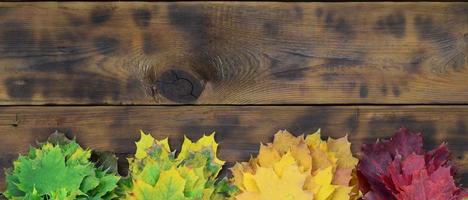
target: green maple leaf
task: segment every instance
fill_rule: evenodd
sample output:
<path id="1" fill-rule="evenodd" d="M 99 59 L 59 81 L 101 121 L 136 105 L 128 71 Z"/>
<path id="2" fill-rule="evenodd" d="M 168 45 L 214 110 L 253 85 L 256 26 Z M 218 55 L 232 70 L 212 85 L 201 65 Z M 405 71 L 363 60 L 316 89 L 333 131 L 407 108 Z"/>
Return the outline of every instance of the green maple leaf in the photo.
<path id="1" fill-rule="evenodd" d="M 76 165 L 67 167 L 65 163 L 65 158 L 59 146 L 54 146 L 49 151 L 45 151 L 34 160 L 26 159 L 25 157 L 21 157 L 16 163 L 16 167 L 20 170 L 17 175 L 19 183 L 17 186 L 21 191 L 30 191 L 32 192 L 35 187 L 39 195 L 43 195 L 48 194 L 62 188 L 68 191 L 73 191 L 80 187 L 81 182 L 85 176 L 92 174 L 93 170 L 91 165 Z"/>
<path id="2" fill-rule="evenodd" d="M 92 199 L 100 199 L 107 194 L 113 191 L 116 187 L 119 180 L 120 179 L 116 176 L 108 174 L 104 172 L 97 172 L 99 179 L 99 183 L 91 193 Z"/>
<path id="3" fill-rule="evenodd" d="M 81 190 L 86 193 L 87 192 L 88 192 L 95 188 L 99 185 L 100 181 L 96 176 L 86 176 L 82 182 Z"/>
<path id="4" fill-rule="evenodd" d="M 37 148 L 30 148 L 28 155 L 21 156 L 13 163 L 13 169 L 7 170 L 6 176 L 7 184 L 7 189 L 4 195 L 9 199 L 58 199 L 62 200 L 87 199 L 114 199 L 115 195 L 113 191 L 119 181 L 119 177 L 105 170 L 98 168 L 95 164 L 90 161 L 91 151 L 83 149 L 73 140 L 66 139 L 65 135 L 58 133 L 53 133 L 48 141 Z"/>

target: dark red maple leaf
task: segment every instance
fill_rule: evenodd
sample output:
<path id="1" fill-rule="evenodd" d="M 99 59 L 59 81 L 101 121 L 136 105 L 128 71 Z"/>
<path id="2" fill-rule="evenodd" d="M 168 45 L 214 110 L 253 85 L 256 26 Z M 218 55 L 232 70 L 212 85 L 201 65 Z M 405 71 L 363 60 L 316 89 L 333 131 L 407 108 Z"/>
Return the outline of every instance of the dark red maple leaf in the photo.
<path id="1" fill-rule="evenodd" d="M 460 200 L 464 194 L 461 188 L 457 187 L 454 180 L 455 169 L 450 159 L 450 154 L 446 145 L 442 144 L 437 148 L 426 153 L 423 148 L 423 140 L 421 134 L 410 133 L 406 128 L 400 128 L 393 137 L 387 140 L 378 140 L 372 144 L 363 144 L 362 149 L 363 154 L 358 164 L 357 169 L 361 190 L 364 195 L 364 199 L 373 200 Z"/>

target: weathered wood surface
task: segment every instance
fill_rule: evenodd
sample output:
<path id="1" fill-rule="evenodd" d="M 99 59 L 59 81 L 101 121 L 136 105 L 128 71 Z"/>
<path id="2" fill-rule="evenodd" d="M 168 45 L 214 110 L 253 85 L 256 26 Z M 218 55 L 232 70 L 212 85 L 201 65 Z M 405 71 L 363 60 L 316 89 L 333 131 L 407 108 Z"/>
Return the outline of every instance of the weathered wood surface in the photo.
<path id="1" fill-rule="evenodd" d="M 221 158 L 230 162 L 237 160 L 244 161 L 248 159 L 250 154 L 256 154 L 260 142 L 265 143 L 271 141 L 273 134 L 280 129 L 286 129 L 296 134 L 315 132 L 320 127 L 324 136 L 340 137 L 348 134 L 353 146 L 353 151 L 358 152 L 359 146 L 364 142 L 373 142 L 376 138 L 390 136 L 399 126 L 405 126 L 417 132 L 422 131 L 425 137 L 425 148 L 437 147 L 442 141 L 447 141 L 455 159 L 460 166 L 462 183 L 468 184 L 468 153 L 466 144 L 468 144 L 468 108 L 463 106 L 401 106 L 393 107 L 371 106 L 347 106 L 335 107 L 293 106 L 289 107 L 277 106 L 239 106 L 235 107 L 229 106 L 159 106 L 155 107 L 145 106 L 124 107 L 120 106 L 92 107 L 27 107 L 0 107 L 0 165 L 2 169 L 11 165 L 12 160 L 20 153 L 25 153 L 30 145 L 36 142 L 45 140 L 49 134 L 55 130 L 59 130 L 74 135 L 83 146 L 99 150 L 107 150 L 115 152 L 123 157 L 134 152 L 135 148 L 134 142 L 139 138 L 139 128 L 159 138 L 169 137 L 173 147 L 179 147 L 185 133 L 191 139 L 197 138 L 206 133 L 217 132 L 216 138 L 220 142 L 219 151 Z M 0 183 L 3 183 L 3 173 L 1 173 Z M 125 159 L 120 163 L 125 167 Z"/>
<path id="2" fill-rule="evenodd" d="M 18 105 L 41 104 L 173 104 L 184 103 L 207 104 L 255 104 L 390 103 L 395 104 L 468 103 L 468 88 L 465 83 L 468 78 L 467 58 L 468 40 L 468 3 L 305 3 L 201 2 L 155 3 L 129 2 L 107 3 L 41 2 L 37 3 L 0 3 L 0 104 Z"/>

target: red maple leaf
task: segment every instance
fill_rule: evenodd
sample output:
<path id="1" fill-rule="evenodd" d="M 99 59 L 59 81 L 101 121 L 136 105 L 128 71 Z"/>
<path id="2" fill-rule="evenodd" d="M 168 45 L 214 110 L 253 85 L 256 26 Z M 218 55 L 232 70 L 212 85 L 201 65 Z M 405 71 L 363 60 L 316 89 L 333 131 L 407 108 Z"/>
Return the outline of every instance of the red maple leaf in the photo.
<path id="1" fill-rule="evenodd" d="M 450 154 L 445 144 L 440 145 L 438 148 L 428 152 L 424 152 L 423 147 L 423 142 L 421 134 L 410 133 L 406 128 L 400 128 L 390 140 L 378 140 L 373 144 L 366 144 L 362 146 L 363 155 L 360 160 L 358 166 L 358 176 L 360 180 L 361 191 L 364 193 L 364 199 L 375 200 L 450 200 L 462 199 L 463 193 L 462 189 L 456 186 L 454 179 L 455 169 L 450 159 Z"/>

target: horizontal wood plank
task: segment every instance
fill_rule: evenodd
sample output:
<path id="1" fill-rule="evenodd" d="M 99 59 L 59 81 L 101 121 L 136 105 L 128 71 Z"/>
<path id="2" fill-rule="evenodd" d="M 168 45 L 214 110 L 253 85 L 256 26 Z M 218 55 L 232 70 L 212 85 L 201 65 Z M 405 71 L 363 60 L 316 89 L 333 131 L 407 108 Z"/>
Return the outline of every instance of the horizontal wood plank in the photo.
<path id="1" fill-rule="evenodd" d="M 124 158 L 135 151 L 134 143 L 139 137 L 139 128 L 161 139 L 169 136 L 171 145 L 179 149 L 185 133 L 190 138 L 195 139 L 206 133 L 216 132 L 216 138 L 220 142 L 219 151 L 220 157 L 228 162 L 248 160 L 251 154 L 256 154 L 260 143 L 270 142 L 274 133 L 281 129 L 286 129 L 295 134 L 310 133 L 321 127 L 323 136 L 341 137 L 348 134 L 354 153 L 359 152 L 360 145 L 364 142 L 373 142 L 378 138 L 389 137 L 399 126 L 405 126 L 415 132 L 423 132 L 426 149 L 436 147 L 444 141 L 448 141 L 448 146 L 453 153 L 453 157 L 460 166 L 461 183 L 468 184 L 468 106 L 398 106 L 394 107 L 372 106 L 340 106 L 336 107 L 322 106 L 171 106 L 116 106 L 94 107 L 90 106 L 76 107 L 55 107 L 32 106 L 18 107 L 0 107 L 0 170 L 11 166 L 12 161 L 21 153 L 26 153 L 29 146 L 39 141 L 44 141 L 52 131 L 58 130 L 75 137 L 85 147 L 103 151 L 107 150 L 120 154 L 122 171 L 125 171 L 126 162 Z M 0 184 L 3 184 L 3 171 L 0 171 Z"/>
<path id="2" fill-rule="evenodd" d="M 255 104 L 314 104 L 389 103 L 393 104 L 468 103 L 468 88 L 465 83 L 468 78 L 468 3 L 409 3 L 379 2 L 369 3 L 216 2 L 153 2 L 149 3 L 139 2 L 90 3 L 78 2 L 37 2 L 33 3 L 0 3 L 0 104 L 9 105 L 50 104 Z"/>

